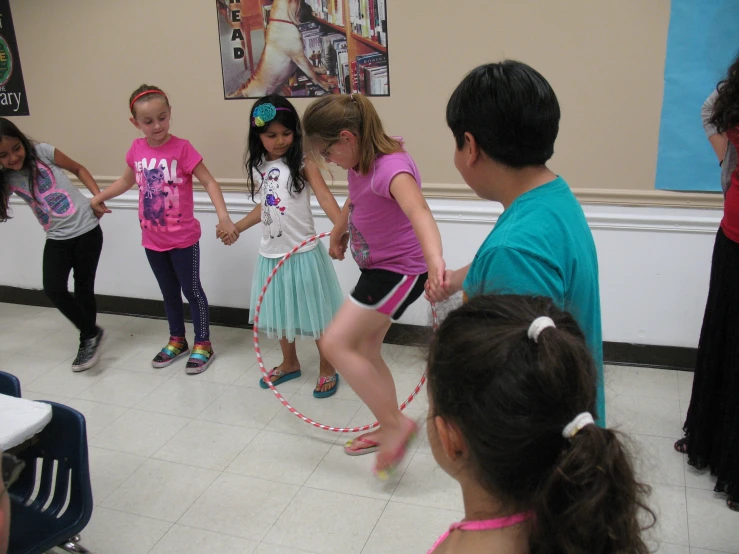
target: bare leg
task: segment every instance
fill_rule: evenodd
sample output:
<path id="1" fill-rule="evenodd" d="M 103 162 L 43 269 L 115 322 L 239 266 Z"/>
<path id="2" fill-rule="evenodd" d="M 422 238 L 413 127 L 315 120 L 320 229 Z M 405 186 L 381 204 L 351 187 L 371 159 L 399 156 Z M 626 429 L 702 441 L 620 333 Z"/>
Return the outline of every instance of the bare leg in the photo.
<path id="1" fill-rule="evenodd" d="M 389 318 L 379 312 L 368 310 L 356 305 L 350 301 L 346 301 L 336 315 L 334 320 L 327 330 L 323 340 L 328 359 L 340 372 L 346 381 L 369 408 L 377 419 L 382 428 L 375 434 L 380 445 L 378 459 L 389 459 L 405 440 L 412 422 L 401 413 L 398 407 L 394 383 L 390 372 L 380 355 L 380 350 L 383 338 L 389 327 Z"/>
<path id="2" fill-rule="evenodd" d="M 396 398 L 397 405 L 397 395 L 394 380 L 391 372 L 381 355 L 381 349 L 385 336 L 391 325 L 391 321 L 388 320 L 385 325 L 381 328 L 373 335 L 367 337 L 364 346 L 364 354 L 374 366 L 378 372 L 378 376 L 382 383 L 382 386 L 392 393 L 393 398 Z"/>
<path id="3" fill-rule="evenodd" d="M 388 319 L 385 325 L 381 328 L 373 335 L 368 336 L 364 342 L 363 348 L 364 354 L 374 366 L 378 373 L 378 378 L 384 387 L 398 400 L 393 375 L 381 355 L 381 347 L 385 336 L 390 327 L 391 323 Z M 377 428 L 363 435 L 364 438 L 373 441 L 380 442 L 379 438 L 380 428 Z"/>

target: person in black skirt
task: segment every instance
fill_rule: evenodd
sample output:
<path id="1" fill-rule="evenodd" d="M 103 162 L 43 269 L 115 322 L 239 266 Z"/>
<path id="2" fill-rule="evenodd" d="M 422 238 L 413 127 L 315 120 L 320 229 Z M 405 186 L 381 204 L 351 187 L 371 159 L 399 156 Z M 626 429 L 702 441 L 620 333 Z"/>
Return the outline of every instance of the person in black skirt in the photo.
<path id="1" fill-rule="evenodd" d="M 734 166 L 726 193 L 723 218 L 716 237 L 713 253 L 708 297 L 700 337 L 691 400 L 684 428 L 685 436 L 673 445 L 677 451 L 688 455 L 688 463 L 697 469 L 709 468 L 718 479 L 714 491 L 728 494 L 727 504 L 732 510 L 739 511 L 739 168 Z M 729 68 L 727 78 L 719 83 L 712 111 L 704 123 L 709 137 L 714 133 L 724 136 L 735 149 L 739 149 L 739 56 Z M 720 163 L 736 164 L 736 157 L 721 156 L 722 148 L 716 148 Z"/>

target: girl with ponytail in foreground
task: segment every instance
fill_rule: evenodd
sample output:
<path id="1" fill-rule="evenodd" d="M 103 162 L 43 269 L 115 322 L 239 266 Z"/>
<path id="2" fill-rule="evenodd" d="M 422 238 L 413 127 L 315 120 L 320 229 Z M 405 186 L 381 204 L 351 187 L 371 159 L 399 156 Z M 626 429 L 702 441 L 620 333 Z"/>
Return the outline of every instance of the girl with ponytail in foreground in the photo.
<path id="1" fill-rule="evenodd" d="M 641 535 L 643 522 L 654 525 L 654 515 L 645 502 L 649 489 L 636 481 L 632 462 L 617 432 L 593 424 L 596 401 L 596 370 L 582 333 L 572 316 L 557 309 L 549 298 L 507 295 L 480 295 L 449 314 L 434 337 L 428 360 L 429 417 L 428 433 L 433 455 L 442 468 L 461 484 L 466 518 L 452 526 L 428 552 L 438 554 L 456 552 L 475 553 L 595 554 L 626 553 L 647 554 L 649 550 Z"/>

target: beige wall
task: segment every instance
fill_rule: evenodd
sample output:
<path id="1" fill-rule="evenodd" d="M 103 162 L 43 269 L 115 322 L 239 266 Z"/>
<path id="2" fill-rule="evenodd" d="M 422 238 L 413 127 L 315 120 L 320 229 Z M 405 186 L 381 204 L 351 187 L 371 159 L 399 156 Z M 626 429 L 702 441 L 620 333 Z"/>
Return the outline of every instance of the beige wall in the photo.
<path id="1" fill-rule="evenodd" d="M 508 57 L 523 60 L 542 72 L 552 83 L 562 106 L 562 124 L 552 168 L 566 177 L 575 189 L 641 190 L 648 197 L 654 185 L 670 0 L 388 0 L 390 61 L 392 97 L 374 100 L 389 133 L 404 135 L 427 183 L 441 190 L 462 182 L 452 163 L 453 141 L 444 121 L 445 101 L 464 74 L 478 64 Z M 143 82 L 156 84 L 169 93 L 173 107 L 173 133 L 191 140 L 202 153 L 209 170 L 220 180 L 242 179 L 241 163 L 251 100 L 223 101 L 215 0 L 11 0 L 32 116 L 16 119 L 22 129 L 37 139 L 52 143 L 87 166 L 95 176 L 116 176 L 123 171 L 126 150 L 137 133 L 128 121 L 127 100 L 131 91 Z M 295 99 L 296 106 L 302 111 L 309 100 Z"/>

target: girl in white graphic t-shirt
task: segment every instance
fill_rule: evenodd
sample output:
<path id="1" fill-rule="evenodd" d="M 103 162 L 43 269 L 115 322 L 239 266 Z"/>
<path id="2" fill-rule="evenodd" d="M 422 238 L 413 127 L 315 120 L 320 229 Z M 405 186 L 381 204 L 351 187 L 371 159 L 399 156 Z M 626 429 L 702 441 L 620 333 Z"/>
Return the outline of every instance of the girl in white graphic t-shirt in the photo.
<path id="1" fill-rule="evenodd" d="M 250 322 L 253 322 L 255 306 L 264 283 L 282 257 L 300 243 L 316 234 L 310 203 L 311 190 L 331 222 L 335 222 L 340 213 L 339 207 L 315 164 L 303 160 L 301 127 L 298 113 L 288 100 L 278 95 L 269 95 L 257 101 L 252 108 L 245 164 L 249 189 L 252 199 L 259 202 L 252 212 L 235 224 L 240 233 L 262 221 L 262 234 L 258 260 L 252 283 Z M 301 365 L 298 359 L 294 341 L 297 335 L 315 338 L 320 358 L 319 375 L 313 395 L 320 399 L 335 394 L 339 376 L 325 358 L 321 340 L 323 332 L 343 302 L 343 296 L 327 249 L 319 240 L 307 245 L 290 257 L 275 275 L 263 300 L 259 318 L 259 329 L 279 339 L 284 361 L 269 372 L 271 381 L 276 385 L 301 376 Z M 262 379 L 259 386 L 269 388 Z"/>

